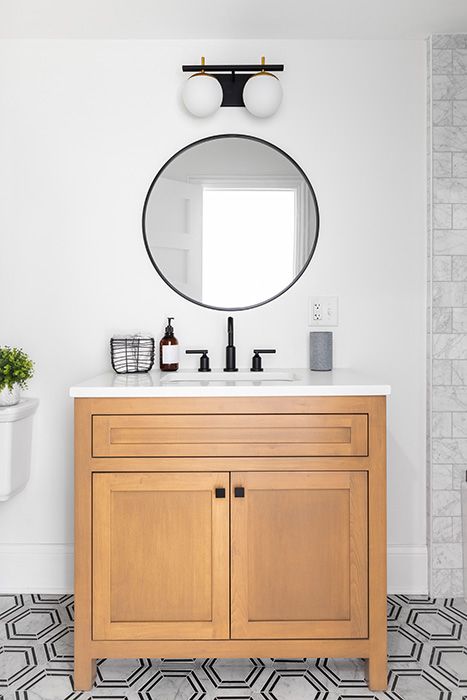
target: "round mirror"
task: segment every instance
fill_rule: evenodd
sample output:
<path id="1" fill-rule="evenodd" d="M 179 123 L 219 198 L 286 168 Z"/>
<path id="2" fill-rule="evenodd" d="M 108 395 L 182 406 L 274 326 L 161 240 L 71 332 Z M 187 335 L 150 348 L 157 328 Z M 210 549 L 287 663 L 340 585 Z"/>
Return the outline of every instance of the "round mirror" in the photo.
<path id="1" fill-rule="evenodd" d="M 166 163 L 154 179 L 145 200 L 143 212 L 143 231 L 146 248 L 154 267 L 172 289 L 197 304 L 220 310 L 239 310 L 255 307 L 272 300 L 288 289 L 303 273 L 310 261 L 317 243 L 319 219 L 316 197 L 308 178 L 294 160 L 280 149 L 261 139 L 240 135 L 220 135 L 198 141 L 181 150 Z"/>

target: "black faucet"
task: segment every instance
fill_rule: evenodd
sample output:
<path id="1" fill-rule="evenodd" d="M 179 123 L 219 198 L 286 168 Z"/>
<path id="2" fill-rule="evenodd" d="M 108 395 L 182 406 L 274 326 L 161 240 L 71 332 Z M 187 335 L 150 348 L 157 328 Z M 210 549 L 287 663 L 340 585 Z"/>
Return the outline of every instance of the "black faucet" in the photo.
<path id="1" fill-rule="evenodd" d="M 228 343 L 226 350 L 226 365 L 224 371 L 227 372 L 234 372 L 238 371 L 236 364 L 236 349 L 234 345 L 234 336 L 233 317 L 228 317 L 227 321 Z"/>

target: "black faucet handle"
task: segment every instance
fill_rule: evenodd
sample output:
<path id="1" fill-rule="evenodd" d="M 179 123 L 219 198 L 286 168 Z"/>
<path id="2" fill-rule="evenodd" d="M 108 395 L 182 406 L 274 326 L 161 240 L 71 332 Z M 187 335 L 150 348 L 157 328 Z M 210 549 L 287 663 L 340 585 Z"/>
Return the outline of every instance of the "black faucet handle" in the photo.
<path id="1" fill-rule="evenodd" d="M 252 360 L 252 366 L 250 371 L 254 372 L 258 372 L 263 371 L 261 354 L 275 354 L 277 350 L 273 349 L 253 349 L 254 354 Z"/>
<path id="2" fill-rule="evenodd" d="M 208 354 L 208 349 L 190 349 L 186 350 L 186 354 L 201 354 L 200 361 L 200 365 L 198 371 L 201 372 L 211 372 L 209 359 Z"/>

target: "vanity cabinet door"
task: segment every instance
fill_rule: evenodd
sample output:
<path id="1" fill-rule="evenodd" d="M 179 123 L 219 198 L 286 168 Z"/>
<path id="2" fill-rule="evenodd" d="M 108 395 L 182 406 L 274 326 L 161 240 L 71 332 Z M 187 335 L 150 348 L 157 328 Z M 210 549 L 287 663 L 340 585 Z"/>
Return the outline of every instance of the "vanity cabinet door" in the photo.
<path id="1" fill-rule="evenodd" d="M 223 473 L 95 473 L 93 479 L 93 637 L 100 640 L 190 639 L 220 639 L 229 637 L 229 474 Z"/>
<path id="2" fill-rule="evenodd" d="M 367 472 L 323 472 L 257 472 L 232 474 L 231 513 L 231 571 L 232 579 L 231 636 L 236 639 L 249 638 L 364 638 L 368 636 L 368 548 L 367 525 Z"/>

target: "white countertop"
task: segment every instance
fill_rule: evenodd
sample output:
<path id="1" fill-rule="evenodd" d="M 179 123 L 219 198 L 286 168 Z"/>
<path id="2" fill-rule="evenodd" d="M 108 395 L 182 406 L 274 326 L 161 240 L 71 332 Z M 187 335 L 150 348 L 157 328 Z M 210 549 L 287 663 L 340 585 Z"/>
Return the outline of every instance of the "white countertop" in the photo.
<path id="1" fill-rule="evenodd" d="M 236 381 L 234 374 L 226 376 L 225 381 L 209 381 L 209 374 L 196 374 L 196 381 L 185 381 L 167 382 L 168 376 L 175 374 L 155 371 L 145 374 L 119 374 L 108 372 L 71 387 L 70 396 L 75 398 L 188 397 L 257 396 L 344 396 L 389 395 L 392 388 L 356 370 L 338 369 L 328 372 L 319 372 L 302 369 L 278 370 L 280 369 L 263 371 L 260 378 L 251 372 L 251 381 Z M 293 381 L 268 381 L 268 372 L 276 377 L 279 372 L 293 373 L 294 377 Z M 194 371 L 178 370 L 177 380 L 185 376 L 193 377 Z"/>

